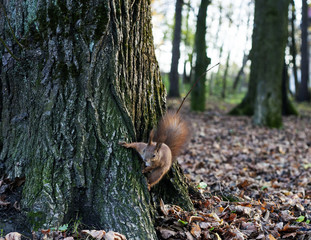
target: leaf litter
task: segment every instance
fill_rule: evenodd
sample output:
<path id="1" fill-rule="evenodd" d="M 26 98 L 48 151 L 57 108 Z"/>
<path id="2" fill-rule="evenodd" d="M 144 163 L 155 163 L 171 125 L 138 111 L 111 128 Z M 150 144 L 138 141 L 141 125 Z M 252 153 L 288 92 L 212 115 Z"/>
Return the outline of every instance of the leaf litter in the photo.
<path id="1" fill-rule="evenodd" d="M 195 208 L 194 212 L 186 212 L 179 208 L 178 213 L 175 206 L 171 208 L 163 203 L 161 208 L 162 213 L 157 222 L 157 228 L 159 239 L 268 239 L 311 239 L 311 139 L 310 116 L 298 117 L 283 117 L 283 129 L 272 129 L 253 126 L 250 117 L 239 117 L 222 114 L 218 111 L 211 111 L 202 113 L 186 113 L 193 130 L 193 136 L 187 148 L 178 160 L 186 175 L 199 190 L 201 195 L 192 197 Z M 162 209 L 166 208 L 166 214 Z M 188 224 L 180 224 L 184 221 Z"/>
<path id="2" fill-rule="evenodd" d="M 208 111 L 200 114 L 186 112 L 193 129 L 193 136 L 187 148 L 178 160 L 186 175 L 197 189 L 199 193 L 192 197 L 195 210 L 191 212 L 184 211 L 181 207 L 160 202 L 160 213 L 156 220 L 156 229 L 159 239 L 224 239 L 262 239 L 266 240 L 281 239 L 311 239 L 311 140 L 310 117 L 285 117 L 283 129 L 275 129 L 261 128 L 253 126 L 249 117 L 233 117 L 222 114 L 218 111 Z M 124 235 L 116 232 L 106 232 L 102 230 L 83 230 L 71 236 L 66 227 L 62 229 L 53 229 L 41 230 L 42 239 L 119 239 L 126 239 Z M 5 209 L 14 209 L 19 212 L 18 201 L 7 200 L 8 192 L 13 192 L 15 188 L 19 188 L 25 180 L 18 178 L 12 181 L 8 179 L 0 178 L 0 208 Z M 13 232 L 0 239 L 21 239 L 22 235 L 17 232 Z M 38 235 L 34 231 L 32 239 L 39 239 Z"/>

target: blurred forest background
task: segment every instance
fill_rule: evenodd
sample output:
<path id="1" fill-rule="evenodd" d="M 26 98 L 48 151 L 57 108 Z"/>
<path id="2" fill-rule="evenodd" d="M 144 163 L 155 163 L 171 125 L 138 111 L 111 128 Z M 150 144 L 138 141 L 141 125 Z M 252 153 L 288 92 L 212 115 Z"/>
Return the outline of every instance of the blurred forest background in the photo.
<path id="1" fill-rule="evenodd" d="M 271 102 L 276 103 L 278 99 L 283 99 L 279 108 L 271 113 L 274 117 L 282 110 L 283 115 L 297 114 L 296 110 L 297 104 L 292 102 L 310 102 L 310 82 L 309 59 L 310 43 L 307 36 L 310 32 L 311 11 L 310 4 L 307 0 L 277 1 L 267 1 L 264 6 L 254 1 L 210 0 L 198 0 L 194 1 L 182 0 L 160 0 L 152 2 L 153 22 L 153 32 L 157 58 L 159 62 L 162 77 L 170 97 L 184 96 L 190 88 L 191 84 L 208 68 L 219 62 L 219 66 L 206 73 L 206 80 L 199 88 L 204 90 L 204 94 L 210 101 L 222 99 L 226 102 L 234 104 L 240 104 L 240 108 L 236 107 L 231 113 L 242 115 L 255 115 L 254 122 L 256 122 L 256 107 L 249 111 L 249 107 L 241 108 L 242 102 L 246 100 L 261 105 L 265 103 L 259 103 L 259 98 L 251 100 L 246 95 L 257 95 L 250 90 L 251 62 L 258 71 L 268 72 L 270 67 L 279 73 L 273 76 L 263 75 L 257 76 L 261 73 L 254 73 L 259 79 L 266 78 L 263 84 L 264 88 L 275 89 L 280 92 Z M 205 48 L 205 68 L 199 74 L 195 75 L 196 60 Z M 258 125 L 266 125 L 274 127 L 281 127 L 281 120 L 263 121 L 257 119 Z M 206 10 L 205 23 L 196 24 L 199 20 L 199 11 L 203 6 Z M 193 110 L 204 110 L 206 106 L 198 106 L 205 99 L 199 99 L 197 103 L 190 103 Z M 206 24 L 204 38 L 199 40 L 197 36 L 200 26 Z M 269 14 L 275 10 L 275 18 L 269 21 Z M 197 44 L 206 44 L 203 48 L 196 52 Z M 269 82 L 277 82 L 276 87 L 270 86 Z M 192 94 L 192 98 L 197 98 L 198 92 Z M 268 25 L 275 25 L 274 29 L 269 27 Z M 253 26 L 256 21 L 257 30 Z M 266 67 L 260 64 L 266 62 Z M 267 28 L 261 27 L 260 22 Z M 301 106 L 310 106 L 305 103 Z M 255 35 L 257 42 L 253 41 Z M 258 86 L 257 91 L 262 92 Z M 259 44 L 262 48 L 256 48 Z M 258 20 L 254 19 L 255 14 Z M 261 55 L 255 52 L 260 51 Z"/>

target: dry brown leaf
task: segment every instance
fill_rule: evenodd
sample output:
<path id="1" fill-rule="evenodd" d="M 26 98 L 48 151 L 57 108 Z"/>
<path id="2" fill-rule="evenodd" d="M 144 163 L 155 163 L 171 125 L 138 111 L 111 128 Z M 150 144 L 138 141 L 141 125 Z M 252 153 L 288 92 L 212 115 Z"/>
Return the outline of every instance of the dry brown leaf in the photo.
<path id="1" fill-rule="evenodd" d="M 41 229 L 41 233 L 44 234 L 49 234 L 51 230 L 49 229 Z"/>
<path id="2" fill-rule="evenodd" d="M 211 226 L 209 222 L 200 222 L 199 225 L 201 229 L 207 229 L 211 228 Z"/>
<path id="3" fill-rule="evenodd" d="M 163 239 L 167 239 L 171 237 L 175 237 L 173 236 L 177 235 L 177 232 L 167 229 L 163 228 L 158 228 L 159 232 L 160 232 L 161 236 Z"/>
<path id="4" fill-rule="evenodd" d="M 12 232 L 10 233 L 5 236 L 5 240 L 20 240 L 21 238 L 21 234 L 17 232 Z"/>
<path id="5" fill-rule="evenodd" d="M 162 212 L 164 215 L 165 216 L 169 215 L 168 214 L 168 212 L 162 199 L 160 199 L 160 208 Z"/>
<path id="6" fill-rule="evenodd" d="M 269 234 L 268 238 L 269 236 L 269 240 L 276 240 L 272 234 Z"/>
<path id="7" fill-rule="evenodd" d="M 191 227 L 191 231 L 190 231 L 193 236 L 197 239 L 199 238 L 201 234 L 201 230 L 200 226 L 194 223 L 192 223 Z"/>
<path id="8" fill-rule="evenodd" d="M 216 235 L 217 239 L 217 240 L 221 240 L 220 235 L 219 237 L 218 233 L 213 233 Z"/>
<path id="9" fill-rule="evenodd" d="M 81 233 L 84 234 L 91 236 L 92 238 L 101 239 L 105 236 L 106 232 L 103 230 L 82 230 Z"/>
<path id="10" fill-rule="evenodd" d="M 191 216 L 189 220 L 189 225 L 191 222 L 198 221 L 204 221 L 204 218 L 197 216 Z"/>
<path id="11" fill-rule="evenodd" d="M 194 239 L 190 232 L 186 231 L 188 232 L 185 233 L 187 238 L 185 239 L 190 240 L 194 240 Z"/>
<path id="12" fill-rule="evenodd" d="M 126 240 L 126 237 L 123 235 L 119 233 L 111 231 L 107 232 L 104 236 L 104 239 L 107 240 Z"/>

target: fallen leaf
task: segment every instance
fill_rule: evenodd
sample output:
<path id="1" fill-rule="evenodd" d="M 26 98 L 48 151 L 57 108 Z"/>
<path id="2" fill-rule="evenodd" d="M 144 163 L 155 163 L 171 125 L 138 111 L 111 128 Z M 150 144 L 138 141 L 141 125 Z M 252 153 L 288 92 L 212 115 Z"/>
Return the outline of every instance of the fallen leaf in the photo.
<path id="1" fill-rule="evenodd" d="M 21 238 L 21 234 L 17 232 L 12 232 L 10 233 L 5 236 L 5 240 L 20 240 Z"/>
<path id="2" fill-rule="evenodd" d="M 84 234 L 91 236 L 92 238 L 101 239 L 105 236 L 106 232 L 103 230 L 82 230 L 81 233 Z"/>
<path id="3" fill-rule="evenodd" d="M 168 212 L 162 199 L 160 199 L 160 208 L 162 212 L 164 215 L 165 216 L 169 215 L 168 214 Z"/>
<path id="4" fill-rule="evenodd" d="M 192 223 L 191 227 L 191 231 L 190 231 L 193 236 L 197 239 L 200 237 L 201 233 L 201 228 L 199 227 L 200 226 L 194 223 Z"/>
<path id="5" fill-rule="evenodd" d="M 104 236 L 104 239 L 107 240 L 126 240 L 126 237 L 123 235 L 119 233 L 111 231 L 107 232 Z"/>
<path id="6" fill-rule="evenodd" d="M 189 224 L 190 223 L 194 221 L 204 221 L 204 218 L 203 217 L 195 216 L 191 216 L 189 220 Z"/>

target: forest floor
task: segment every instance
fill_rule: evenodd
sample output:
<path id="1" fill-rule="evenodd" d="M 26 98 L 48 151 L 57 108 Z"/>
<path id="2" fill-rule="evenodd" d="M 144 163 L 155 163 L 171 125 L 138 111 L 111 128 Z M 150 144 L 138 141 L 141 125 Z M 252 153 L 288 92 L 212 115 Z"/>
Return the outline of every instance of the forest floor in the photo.
<path id="1" fill-rule="evenodd" d="M 230 116 L 226 115 L 232 105 L 211 101 L 204 113 L 196 113 L 190 112 L 188 106 L 183 107 L 182 114 L 190 123 L 193 135 L 182 155 L 178 157 L 178 161 L 192 184 L 199 188 L 200 196 L 193 197 L 195 210 L 191 212 L 185 211 L 179 207 L 161 204 L 161 212 L 156 222 L 156 228 L 159 239 L 215 239 L 220 240 L 239 239 L 311 239 L 311 124 L 311 107 L 300 107 L 300 117 L 283 117 L 283 129 L 271 129 L 252 126 L 251 118 Z M 13 182 L 0 181 L 0 194 L 8 189 L 18 189 L 25 179 L 18 179 Z M 59 229 L 54 239 L 63 239 L 68 226 L 64 225 L 63 230 Z M 0 198 L 0 206 L 4 207 L 10 203 Z M 10 239 L 20 239 L 19 233 L 13 233 Z M 103 236 L 103 230 L 88 234 Z M 13 193 L 11 202 L 19 202 L 18 198 Z M 15 204 L 10 208 L 15 211 L 19 211 L 19 205 Z M 0 222 L 6 212 L 0 212 Z M 178 105 L 181 101 L 173 102 L 168 105 Z M 115 236 L 119 233 L 109 233 Z M 125 239 L 120 235 L 118 239 Z M 3 235 L 0 231 L 0 240 Z M 70 237 L 66 239 L 74 239 Z"/>
<path id="2" fill-rule="evenodd" d="M 193 136 L 182 156 L 177 159 L 188 178 L 200 189 L 203 199 L 193 199 L 195 207 L 195 212 L 187 212 L 176 206 L 162 206 L 163 215 L 158 223 L 157 232 L 160 239 L 284 239 L 311 239 L 311 124 L 311 111 L 307 108 L 302 108 L 300 117 L 283 117 L 283 129 L 270 129 L 253 126 L 251 118 L 225 115 L 231 105 L 211 103 L 205 113 L 192 113 L 184 107 L 184 114 L 191 124 Z"/>

